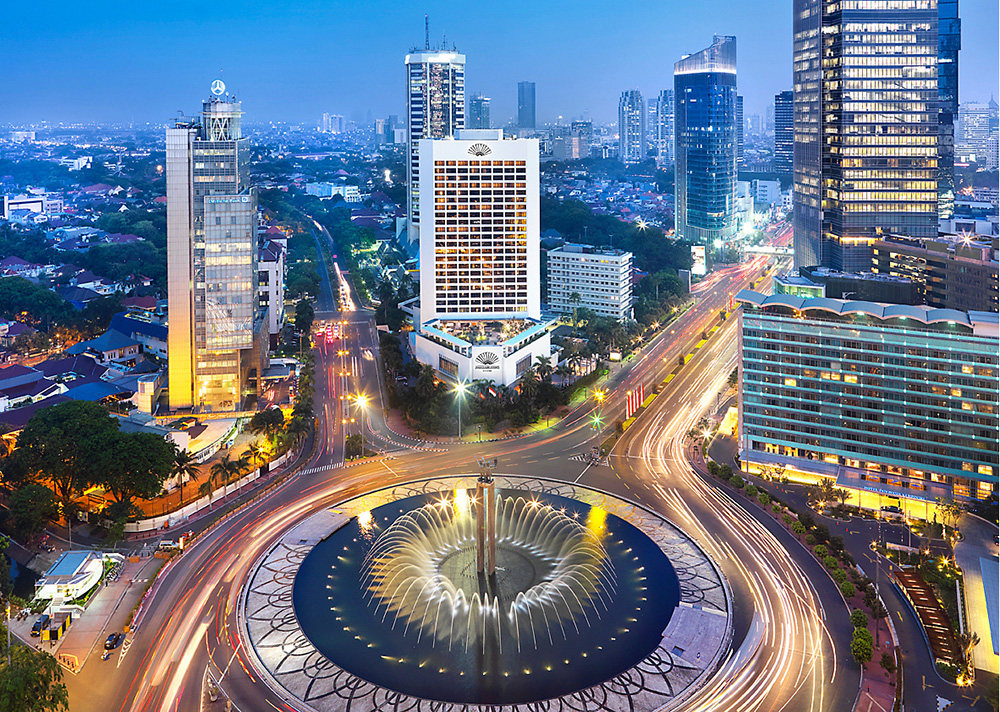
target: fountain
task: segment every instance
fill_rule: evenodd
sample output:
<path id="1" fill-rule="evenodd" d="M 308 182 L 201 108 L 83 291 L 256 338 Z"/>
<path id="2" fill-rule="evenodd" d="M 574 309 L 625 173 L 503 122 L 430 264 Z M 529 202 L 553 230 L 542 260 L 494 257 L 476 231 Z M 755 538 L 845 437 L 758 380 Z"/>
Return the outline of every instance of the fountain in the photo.
<path id="1" fill-rule="evenodd" d="M 502 705 L 532 702 L 572 693 L 621 674 L 655 651 L 680 597 L 678 578 L 662 550 L 633 525 L 597 507 L 569 498 L 520 490 L 497 490 L 488 463 L 481 462 L 481 474 L 472 487 L 408 497 L 362 512 L 313 548 L 301 563 L 291 590 L 298 625 L 315 648 L 339 667 L 377 686 L 419 698 L 450 702 Z"/>

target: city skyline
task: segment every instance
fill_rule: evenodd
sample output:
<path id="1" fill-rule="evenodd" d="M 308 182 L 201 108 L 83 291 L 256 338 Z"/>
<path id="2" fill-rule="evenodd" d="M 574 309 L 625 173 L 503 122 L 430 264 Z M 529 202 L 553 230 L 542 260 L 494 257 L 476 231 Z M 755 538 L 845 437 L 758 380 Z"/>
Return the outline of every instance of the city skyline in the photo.
<path id="1" fill-rule="evenodd" d="M 13 73 L 10 107 L 1 120 L 14 123 L 133 122 L 165 122 L 179 110 L 192 89 L 220 75 L 259 121 L 317 122 L 323 112 L 338 113 L 356 121 L 401 112 L 404 102 L 397 56 L 423 44 L 423 13 L 429 13 L 431 44 L 439 44 L 443 36 L 469 57 L 468 90 L 493 97 L 493 122 L 499 126 L 517 117 L 516 83 L 527 77 L 538 84 L 538 124 L 587 116 L 598 123 L 613 123 L 621 90 L 634 86 L 650 97 L 670 86 L 673 62 L 705 45 L 713 34 L 735 34 L 740 42 L 739 92 L 746 98 L 746 115 L 764 114 L 775 93 L 791 87 L 791 4 L 779 2 L 721 10 L 722 2 L 708 2 L 697 7 L 668 5 L 657 9 L 585 7 L 571 13 L 524 4 L 504 10 L 532 19 L 514 28 L 489 9 L 432 3 L 399 12 L 389 6 L 302 3 L 238 14 L 227 9 L 197 6 L 198 23 L 184 21 L 195 16 L 195 5 L 170 5 L 169 15 L 154 8 L 128 16 L 91 9 L 85 12 L 57 3 L 45 35 L 26 33 L 4 39 L 0 55 Z M 998 9 L 990 3 L 969 3 L 959 6 L 964 25 L 960 69 L 960 101 L 987 101 L 997 82 L 997 56 L 992 50 Z M 582 73 L 571 70 L 573 55 L 604 71 Z M 200 37 L 223 28 L 243 28 L 207 44 Z M 19 27 L 21 8 L 14 7 L 7 27 Z M 337 28 L 351 26 L 353 31 L 337 42 Z M 237 39 L 250 34 L 260 39 L 250 44 Z M 513 43 L 522 51 L 508 52 Z"/>

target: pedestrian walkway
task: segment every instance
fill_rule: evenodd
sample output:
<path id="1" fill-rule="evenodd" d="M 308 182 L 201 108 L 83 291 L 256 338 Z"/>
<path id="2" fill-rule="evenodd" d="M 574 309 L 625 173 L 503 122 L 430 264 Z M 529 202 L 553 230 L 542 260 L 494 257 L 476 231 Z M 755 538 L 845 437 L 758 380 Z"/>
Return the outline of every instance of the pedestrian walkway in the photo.
<path id="1" fill-rule="evenodd" d="M 979 518 L 966 514 L 959 520 L 959 528 L 964 538 L 955 547 L 955 559 L 963 574 L 965 604 L 966 628 L 978 634 L 981 642 L 971 651 L 976 669 L 996 674 L 1000 673 L 1000 632 L 1000 612 L 998 608 L 998 590 L 1000 586 L 997 547 L 993 540 L 997 530 L 996 526 Z"/>

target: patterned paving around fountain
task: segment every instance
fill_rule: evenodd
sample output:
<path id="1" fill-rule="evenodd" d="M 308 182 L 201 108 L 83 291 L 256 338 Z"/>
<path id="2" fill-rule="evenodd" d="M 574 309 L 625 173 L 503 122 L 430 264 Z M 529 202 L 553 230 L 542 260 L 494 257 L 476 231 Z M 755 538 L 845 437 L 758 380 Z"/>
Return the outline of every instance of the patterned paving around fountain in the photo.
<path id="1" fill-rule="evenodd" d="M 260 560 L 243 592 L 241 604 L 242 628 L 254 653 L 251 661 L 264 680 L 296 709 L 324 712 L 509 712 L 528 710 L 535 712 L 615 711 L 650 712 L 675 708 L 715 670 L 731 639 L 730 595 L 721 574 L 700 548 L 675 525 L 644 508 L 611 495 L 568 483 L 515 476 L 497 475 L 497 487 L 559 495 L 599 507 L 634 525 L 658 545 L 672 563 L 680 582 L 680 601 L 656 650 L 637 665 L 600 684 L 555 699 L 511 706 L 444 703 L 412 697 L 374 685 L 344 670 L 318 652 L 299 627 L 292 601 L 292 585 L 299 566 L 314 546 L 360 513 L 414 495 L 474 487 L 475 476 L 434 479 L 390 487 L 356 498 L 308 518 L 285 534 Z"/>

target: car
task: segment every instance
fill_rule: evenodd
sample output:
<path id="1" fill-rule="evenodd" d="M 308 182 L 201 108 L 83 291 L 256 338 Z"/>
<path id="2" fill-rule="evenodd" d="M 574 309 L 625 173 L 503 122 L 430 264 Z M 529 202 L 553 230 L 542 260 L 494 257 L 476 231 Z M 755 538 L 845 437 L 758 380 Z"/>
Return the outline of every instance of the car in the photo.
<path id="1" fill-rule="evenodd" d="M 112 632 L 107 638 L 104 645 L 104 650 L 113 650 L 118 647 L 123 637 L 124 637 L 122 633 L 118 632 Z"/>
<path id="2" fill-rule="evenodd" d="M 31 631 L 31 636 L 36 637 L 40 636 L 42 630 L 48 626 L 50 618 L 48 614 L 42 614 L 33 625 Z"/>

